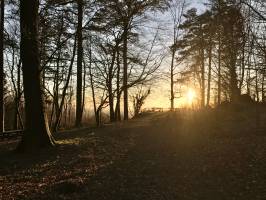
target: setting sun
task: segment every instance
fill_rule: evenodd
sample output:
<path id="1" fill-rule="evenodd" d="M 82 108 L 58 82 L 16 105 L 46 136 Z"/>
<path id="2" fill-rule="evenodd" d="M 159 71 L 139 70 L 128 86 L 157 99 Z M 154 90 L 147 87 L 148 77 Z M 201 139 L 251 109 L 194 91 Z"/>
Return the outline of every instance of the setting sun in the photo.
<path id="1" fill-rule="evenodd" d="M 196 94 L 194 90 L 190 88 L 189 88 L 186 95 L 187 99 L 187 102 L 190 104 L 193 102 L 196 96 Z"/>

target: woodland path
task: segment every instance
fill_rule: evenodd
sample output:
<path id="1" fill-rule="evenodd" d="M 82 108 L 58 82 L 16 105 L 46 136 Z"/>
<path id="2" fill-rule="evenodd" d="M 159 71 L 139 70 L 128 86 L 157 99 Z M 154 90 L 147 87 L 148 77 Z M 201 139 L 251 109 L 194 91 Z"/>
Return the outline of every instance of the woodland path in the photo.
<path id="1" fill-rule="evenodd" d="M 91 162 L 94 158 L 88 154 L 87 146 L 95 143 L 82 142 L 75 146 L 70 148 L 65 144 L 57 150 L 56 156 L 43 159 L 39 162 L 27 167 L 23 165 L 19 167 L 17 176 L 22 176 L 26 169 L 31 170 L 43 166 L 43 170 L 34 178 L 36 171 L 31 173 L 33 177 L 28 179 L 41 185 L 39 189 L 33 190 L 27 187 L 36 187 L 36 185 L 26 185 L 23 192 L 15 197 L 23 199 L 61 199 L 138 200 L 197 200 L 239 200 L 266 200 L 266 134 L 257 134 L 251 133 L 253 127 L 245 127 L 238 123 L 246 123 L 244 119 L 240 120 L 236 118 L 232 119 L 242 128 L 235 130 L 231 118 L 228 123 L 223 115 L 223 121 L 215 114 L 199 114 L 187 112 L 181 113 L 171 113 L 155 114 L 128 122 L 126 125 L 106 127 L 95 131 L 97 138 L 106 138 L 98 141 L 99 150 L 93 149 L 95 161 Z M 66 137 L 70 140 L 76 140 L 78 136 L 82 138 L 89 132 L 85 128 L 79 136 L 75 131 Z M 7 185 L 13 180 L 15 175 L 10 174 L 5 177 L 0 169 L 0 174 Z M 40 181 L 50 177 L 50 184 Z M 67 157 L 74 156 L 78 153 L 78 155 L 74 160 Z M 16 182 L 20 180 L 23 184 L 28 182 L 17 178 Z M 52 182 L 52 178 L 58 170 L 57 176 Z M 47 171 L 47 165 L 54 162 Z M 20 185 L 10 186 L 19 189 Z M 18 162 L 16 157 L 14 162 Z"/>

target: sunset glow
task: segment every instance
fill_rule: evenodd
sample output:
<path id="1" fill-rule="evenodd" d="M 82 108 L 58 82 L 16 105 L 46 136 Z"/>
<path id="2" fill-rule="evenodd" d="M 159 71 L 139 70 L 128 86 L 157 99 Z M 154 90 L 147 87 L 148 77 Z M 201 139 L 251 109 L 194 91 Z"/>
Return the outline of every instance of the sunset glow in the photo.
<path id="1" fill-rule="evenodd" d="M 193 89 L 189 88 L 186 95 L 187 100 L 188 104 L 192 104 L 196 96 L 196 93 Z"/>

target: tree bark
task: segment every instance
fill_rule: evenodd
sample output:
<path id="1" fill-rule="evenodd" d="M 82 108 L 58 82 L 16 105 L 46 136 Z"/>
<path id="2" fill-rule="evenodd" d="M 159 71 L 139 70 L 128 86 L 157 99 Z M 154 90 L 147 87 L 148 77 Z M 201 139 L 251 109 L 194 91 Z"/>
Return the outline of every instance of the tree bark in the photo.
<path id="1" fill-rule="evenodd" d="M 128 76 L 127 72 L 128 70 L 127 55 L 128 45 L 127 47 L 128 37 L 128 25 L 127 22 L 124 26 L 123 46 L 123 88 L 124 106 L 124 120 L 128 120 L 128 87 L 127 88 Z"/>
<path id="2" fill-rule="evenodd" d="M 221 14 L 220 16 L 221 12 L 221 1 L 219 0 L 218 3 L 218 23 L 217 21 L 218 27 L 218 81 L 217 86 L 218 84 L 217 93 L 217 102 L 219 106 L 221 103 L 221 44 L 222 46 L 221 37 Z"/>
<path id="3" fill-rule="evenodd" d="M 201 58 L 201 107 L 204 108 L 205 106 L 205 67 L 204 58 L 205 60 L 204 53 L 204 49 L 202 49 L 200 50 L 201 56 L 200 54 Z"/>
<path id="4" fill-rule="evenodd" d="M 92 51 L 91 44 L 91 40 L 90 38 L 90 43 L 89 56 L 90 62 L 89 60 L 90 64 L 89 62 L 89 68 L 90 82 L 92 94 L 93 101 L 93 105 L 95 118 L 96 125 L 97 123 L 97 113 L 96 102 L 95 95 L 94 84 L 93 80 L 92 67 Z"/>
<path id="5" fill-rule="evenodd" d="M 119 47 L 117 50 L 117 74 L 116 79 L 117 79 L 116 81 L 117 99 L 115 111 L 115 116 L 116 120 L 121 121 L 121 117 L 120 104 L 121 93 L 120 88 L 120 58 Z"/>
<path id="6" fill-rule="evenodd" d="M 232 102 L 236 102 L 239 98 L 240 94 L 240 89 L 238 88 L 238 84 L 236 68 L 236 56 L 232 55 L 230 57 L 229 76 L 230 74 L 230 99 Z"/>
<path id="7" fill-rule="evenodd" d="M 16 114 L 19 120 L 19 128 L 22 129 L 23 129 L 23 122 L 20 110 L 21 98 L 22 93 L 21 90 L 21 60 L 20 60 L 17 66 L 17 71 L 18 69 L 17 76 L 17 91 L 16 106 Z"/>
<path id="8" fill-rule="evenodd" d="M 24 91 L 25 105 L 26 121 L 24 133 L 21 141 L 18 146 L 17 150 L 22 151 L 29 151 L 55 145 L 54 141 L 49 129 L 47 118 L 46 118 L 41 80 L 40 58 L 39 45 L 39 32 L 38 28 L 39 20 L 38 16 L 39 0 L 28 0 L 26 1 L 20 1 L 20 16 L 21 38 L 21 42 L 20 46 L 23 75 Z"/>
<path id="9" fill-rule="evenodd" d="M 0 27 L 0 132 L 4 132 L 4 61 L 3 56 L 4 46 L 3 48 L 4 42 L 4 6 L 4 0 L 1 0 L 1 10 Z"/>
<path id="10" fill-rule="evenodd" d="M 209 61 L 208 66 L 208 81 L 207 96 L 207 100 L 206 105 L 209 106 L 210 106 L 210 99 L 211 83 L 211 75 L 212 59 L 212 41 L 210 38 L 210 45 L 208 55 L 209 53 L 208 57 Z"/>
<path id="11" fill-rule="evenodd" d="M 174 109 L 174 98 L 175 100 L 174 91 L 174 67 L 175 51 L 175 47 L 173 47 L 174 49 L 172 51 L 171 65 L 170 70 L 170 91 L 171 95 L 170 97 L 171 105 L 170 110 L 173 111 Z"/>
<path id="12" fill-rule="evenodd" d="M 80 127 L 82 122 L 82 69 L 83 51 L 83 47 L 82 40 L 83 42 L 82 31 L 83 12 L 83 0 L 77 0 L 78 6 L 78 18 L 77 37 L 77 41 L 78 39 L 77 46 L 77 80 L 76 99 L 76 118 L 75 125 L 76 127 Z"/>
<path id="13" fill-rule="evenodd" d="M 265 86 L 264 85 L 265 79 L 265 75 L 263 71 L 262 76 L 261 90 L 262 102 L 266 101 L 265 100 L 265 91 L 264 93 L 265 87 L 264 89 Z"/>
<path id="14" fill-rule="evenodd" d="M 219 39 L 218 50 L 218 105 L 222 104 L 221 103 L 221 42 L 220 29 L 219 31 L 219 36 L 218 41 Z"/>
<path id="15" fill-rule="evenodd" d="M 58 110 L 59 115 L 56 116 L 55 122 L 53 128 L 53 130 L 54 132 L 58 130 L 60 123 L 62 112 L 65 100 L 66 95 L 72 73 L 73 66 L 76 52 L 76 42 L 77 40 L 75 36 L 73 50 L 73 54 L 71 60 L 68 72 L 66 79 L 66 81 L 65 85 L 63 89 L 61 101 L 59 107 L 59 112 Z"/>
<path id="16" fill-rule="evenodd" d="M 116 46 L 113 50 L 112 59 L 108 72 L 108 90 L 109 106 L 110 122 L 116 121 L 115 120 L 114 103 L 112 83 L 113 77 L 113 70 L 116 56 L 116 52 L 117 44 Z"/>
<path id="17" fill-rule="evenodd" d="M 255 87 L 256 97 L 256 101 L 259 102 L 259 90 L 258 77 L 258 70 L 256 70 L 255 75 L 256 75 L 255 78 Z"/>

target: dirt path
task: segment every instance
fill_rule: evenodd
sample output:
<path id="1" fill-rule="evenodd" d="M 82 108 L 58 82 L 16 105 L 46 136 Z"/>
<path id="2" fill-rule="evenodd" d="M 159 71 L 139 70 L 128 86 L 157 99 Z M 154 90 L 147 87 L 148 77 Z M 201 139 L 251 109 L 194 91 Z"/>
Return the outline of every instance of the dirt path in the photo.
<path id="1" fill-rule="evenodd" d="M 192 199 L 207 200 L 246 200 L 266 200 L 266 150 L 265 145 L 266 139 L 265 135 L 235 135 L 229 137 L 223 129 L 225 123 L 216 124 L 213 116 L 204 117 L 191 113 L 176 113 L 172 114 L 160 114 L 131 122 L 124 126 L 107 128 L 94 132 L 100 137 L 108 134 L 109 140 L 104 144 L 112 143 L 112 148 L 106 148 L 104 152 L 94 152 L 96 158 L 97 154 L 113 158 L 106 158 L 99 162 L 103 165 L 89 175 L 86 171 L 89 164 L 83 165 L 92 157 L 77 159 L 73 166 L 67 169 L 71 172 L 78 167 L 78 173 L 72 173 L 71 179 L 77 180 L 77 177 L 83 180 L 76 182 L 69 182 L 66 177 L 56 181 L 39 191 L 33 193 L 26 197 L 20 196 L 26 199 L 64 199 L 121 200 L 173 200 L 188 200 Z M 76 151 L 81 151 L 80 156 L 86 152 L 77 147 Z M 58 163 L 66 162 L 65 158 Z M 40 176 L 46 177 L 47 173 Z M 67 153 L 64 148 L 63 154 Z M 124 145 L 121 151 L 121 144 Z M 104 145 L 99 147 L 102 149 Z"/>

